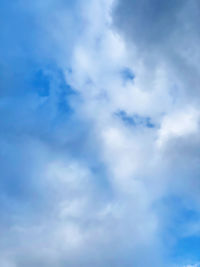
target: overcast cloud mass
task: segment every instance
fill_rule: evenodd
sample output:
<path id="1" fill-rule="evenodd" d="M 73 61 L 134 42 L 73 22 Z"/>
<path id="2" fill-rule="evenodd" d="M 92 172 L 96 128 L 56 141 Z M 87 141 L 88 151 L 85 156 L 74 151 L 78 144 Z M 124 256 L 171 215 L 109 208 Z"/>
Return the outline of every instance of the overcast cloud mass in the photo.
<path id="1" fill-rule="evenodd" d="M 199 267 L 200 257 L 200 29 L 200 0 L 34 0 L 0 0 L 0 110 L 1 114 L 0 135 L 0 267 Z"/>

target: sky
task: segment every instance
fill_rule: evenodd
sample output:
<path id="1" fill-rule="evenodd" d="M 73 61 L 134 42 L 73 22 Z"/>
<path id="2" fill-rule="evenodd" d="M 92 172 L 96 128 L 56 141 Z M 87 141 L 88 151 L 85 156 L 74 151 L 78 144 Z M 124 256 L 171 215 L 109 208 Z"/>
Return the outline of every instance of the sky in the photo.
<path id="1" fill-rule="evenodd" d="M 0 266 L 7 267 L 200 267 L 200 78 L 200 30 L 200 0 L 34 0 L 0 0 L 0 110 L 1 114 L 0 139 Z"/>

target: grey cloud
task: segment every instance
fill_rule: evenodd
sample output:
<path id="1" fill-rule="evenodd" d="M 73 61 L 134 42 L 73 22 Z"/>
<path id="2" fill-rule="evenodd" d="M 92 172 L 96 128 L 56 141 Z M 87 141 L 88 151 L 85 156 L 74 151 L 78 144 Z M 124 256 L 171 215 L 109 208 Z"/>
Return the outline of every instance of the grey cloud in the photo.
<path id="1" fill-rule="evenodd" d="M 132 1 L 128 0 L 123 1 L 117 1 L 116 6 L 114 12 L 114 22 L 119 29 L 123 32 L 131 39 L 139 45 L 141 45 L 141 49 L 146 48 L 147 44 L 151 50 L 151 45 L 154 45 L 168 41 L 169 37 L 174 33 L 175 27 L 178 23 L 178 14 L 186 1 L 185 0 L 179 1 L 174 1 L 172 0 L 168 1 L 152 0 L 154 1 L 144 0 L 134 0 Z"/>
<path id="2" fill-rule="evenodd" d="M 199 46 L 200 38 L 199 26 L 200 22 L 199 15 L 199 1 L 195 0 L 187 1 L 183 0 L 179 1 L 161 1 L 157 0 L 151 1 L 147 0 L 137 1 L 138 0 L 131 1 L 127 0 L 123 1 L 120 0 L 115 3 L 113 11 L 113 27 L 127 40 L 129 49 L 131 53 L 132 47 L 136 49 L 140 59 L 144 61 L 144 63 L 152 74 L 153 78 L 153 70 L 161 68 L 161 64 L 167 66 L 168 78 L 173 84 L 172 92 L 178 88 L 179 92 L 179 97 L 183 100 L 185 96 L 194 102 L 200 102 L 196 99 L 195 95 L 199 96 L 200 70 L 199 66 L 200 52 Z"/>

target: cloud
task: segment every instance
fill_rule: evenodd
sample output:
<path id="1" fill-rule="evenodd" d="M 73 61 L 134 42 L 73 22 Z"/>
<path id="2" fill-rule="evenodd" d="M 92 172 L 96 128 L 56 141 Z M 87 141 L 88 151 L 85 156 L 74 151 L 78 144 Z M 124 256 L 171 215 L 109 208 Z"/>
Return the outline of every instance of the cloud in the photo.
<path id="1" fill-rule="evenodd" d="M 113 12 L 113 26 L 116 32 L 120 34 L 126 41 L 127 49 L 135 65 L 132 66 L 135 77 L 132 87 L 134 98 L 136 103 L 140 103 L 141 106 L 136 105 L 132 102 L 139 115 L 146 116 L 150 116 L 151 121 L 158 127 L 154 129 L 156 141 L 153 146 L 157 147 L 155 151 L 155 161 L 157 165 L 156 169 L 159 169 L 158 165 L 161 166 L 161 171 L 164 182 L 165 193 L 160 194 L 174 195 L 181 199 L 184 203 L 185 210 L 190 209 L 198 214 L 199 193 L 197 189 L 199 168 L 198 166 L 199 134 L 199 67 L 197 63 L 199 52 L 199 33 L 198 29 L 199 19 L 198 13 L 199 7 L 198 1 L 169 1 L 165 2 L 157 1 L 130 1 L 115 1 Z M 187 224 L 188 217 L 182 221 L 181 225 Z M 129 114 L 133 114 L 133 107 L 132 110 L 124 109 Z M 184 235 L 182 231 L 179 235 Z M 141 93 L 136 94 L 137 90 Z"/>
<path id="2" fill-rule="evenodd" d="M 177 263 L 182 263 L 187 256 L 186 251 L 177 257 L 171 252 L 182 238 L 198 232 L 195 218 L 188 223 L 185 214 L 190 211 L 198 215 L 199 192 L 198 188 L 199 156 L 198 59 L 198 44 L 199 38 L 197 30 L 198 15 L 196 9 L 198 5 L 197 1 L 170 1 L 163 3 L 156 1 L 115 1 L 108 0 L 68 1 L 26 1 L 18 0 L 14 5 L 5 1 L 1 2 L 3 22 L 7 26 L 1 33 L 3 38 L 1 67 L 3 71 L 2 88 L 0 103 L 2 118 L 0 133 L 1 153 L 1 215 L 0 226 L 2 231 L 1 244 L 1 264 L 6 267 L 41 266 L 137 266 L 173 266 Z"/>
<path id="3" fill-rule="evenodd" d="M 178 91 L 178 97 L 183 101 L 184 94 L 192 101 L 198 93 L 198 87 L 199 67 L 197 63 L 199 51 L 198 45 L 199 39 L 198 25 L 199 21 L 198 10 L 199 5 L 198 1 L 168 1 L 165 3 L 160 3 L 160 1 L 150 1 L 146 0 L 142 1 L 130 1 L 117 1 L 114 11 L 113 10 L 114 25 L 127 40 L 127 41 L 132 43 L 133 51 L 137 50 L 136 57 L 139 52 L 139 59 L 141 63 L 144 62 L 150 72 L 149 77 L 154 77 L 154 74 L 157 70 L 164 71 L 168 81 L 172 83 L 170 89 L 169 85 L 167 89 L 175 92 Z M 152 82 L 147 86 L 149 87 Z"/>

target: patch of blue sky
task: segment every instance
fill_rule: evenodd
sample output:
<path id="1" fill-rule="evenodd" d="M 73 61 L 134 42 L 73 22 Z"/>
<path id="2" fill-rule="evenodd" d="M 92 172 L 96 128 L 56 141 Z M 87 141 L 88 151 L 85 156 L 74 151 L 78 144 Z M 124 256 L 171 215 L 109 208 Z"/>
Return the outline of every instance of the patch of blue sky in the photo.
<path id="1" fill-rule="evenodd" d="M 133 72 L 130 68 L 126 67 L 122 69 L 121 72 L 122 79 L 125 81 L 133 81 L 135 77 L 134 73 Z"/>
<path id="2" fill-rule="evenodd" d="M 78 94 L 67 82 L 62 71 L 55 64 L 51 64 L 51 65 L 39 67 L 32 73 L 32 77 L 29 82 L 29 86 L 31 94 L 37 94 L 41 99 L 44 98 L 44 101 L 41 107 L 42 110 L 50 108 L 53 108 L 59 116 L 63 114 L 68 117 L 72 112 L 72 108 L 70 104 L 70 99 Z"/>
<path id="3" fill-rule="evenodd" d="M 59 109 L 61 113 L 69 113 L 73 110 L 72 109 L 69 102 L 69 98 L 72 96 L 79 95 L 73 89 L 67 82 L 64 78 L 62 72 L 60 72 L 59 75 L 59 82 L 58 99 L 58 109 Z"/>
<path id="4" fill-rule="evenodd" d="M 178 240 L 173 252 L 174 256 L 174 262 L 176 262 L 180 264 L 182 264 L 182 266 L 186 266 L 187 264 L 191 266 L 191 264 L 195 264 L 198 262 L 200 262 L 200 235 L 193 235 L 195 236 L 191 236 L 178 239 Z"/>
<path id="5" fill-rule="evenodd" d="M 185 203 L 181 197 L 171 195 L 164 198 L 158 203 L 159 209 L 159 214 L 163 216 L 164 220 L 163 232 L 164 236 L 164 240 L 167 240 L 166 244 L 168 244 L 166 247 L 170 248 L 170 258 L 171 262 L 175 263 L 179 266 L 183 266 L 200 261 L 199 246 L 200 248 L 200 230 L 199 233 L 193 232 L 200 221 L 200 213 L 193 209 L 191 203 Z"/>
<path id="6" fill-rule="evenodd" d="M 154 128 L 156 127 L 154 123 L 152 121 L 150 117 L 144 117 L 137 114 L 135 114 L 132 116 L 128 115 L 125 111 L 122 110 L 114 114 L 116 115 L 125 123 L 131 126 L 141 126 L 149 128 Z"/>
<path id="7" fill-rule="evenodd" d="M 49 75 L 45 73 L 42 69 L 41 69 L 37 71 L 34 76 L 32 86 L 33 84 L 33 88 L 37 91 L 38 95 L 44 97 L 49 96 L 50 92 L 50 79 Z"/>

